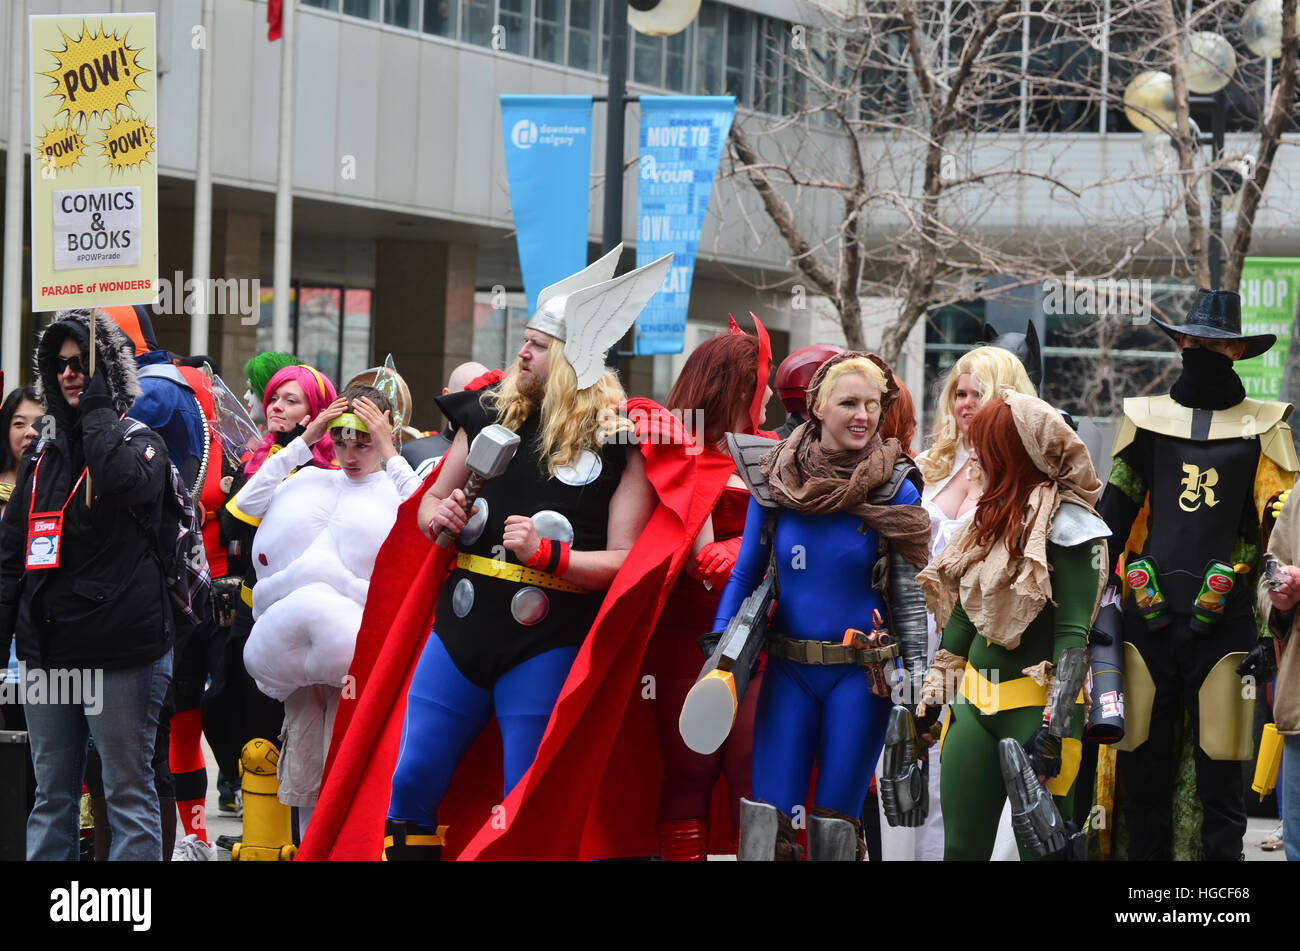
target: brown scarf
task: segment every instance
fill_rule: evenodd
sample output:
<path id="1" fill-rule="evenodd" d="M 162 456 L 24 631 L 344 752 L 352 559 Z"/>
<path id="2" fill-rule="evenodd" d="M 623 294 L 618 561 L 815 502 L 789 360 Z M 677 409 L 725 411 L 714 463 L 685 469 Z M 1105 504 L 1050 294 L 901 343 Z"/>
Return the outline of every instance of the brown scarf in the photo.
<path id="1" fill-rule="evenodd" d="M 1037 469 L 1052 480 L 1031 490 L 1022 522 L 1020 554 L 1012 556 L 999 537 L 982 546 L 976 544 L 977 528 L 973 517 L 918 578 L 938 627 L 946 624 L 958 599 L 981 637 L 1008 649 L 1017 648 L 1024 631 L 1053 596 L 1047 548 L 1051 525 L 1062 502 L 1076 503 L 1094 514 L 1101 487 L 1083 443 L 1062 419 L 1060 413 L 1041 400 L 1003 388 L 1002 399 L 1009 403 L 1020 440 Z M 1101 542 L 1097 592 L 1100 596 L 1106 573 L 1105 542 Z"/>
<path id="2" fill-rule="evenodd" d="M 863 450 L 827 452 L 821 445 L 821 423 L 814 417 L 801 425 L 760 460 L 759 468 L 770 488 L 772 497 L 780 506 L 805 514 L 853 513 L 882 535 L 909 562 L 921 569 L 929 557 L 930 519 L 924 509 L 915 505 L 872 504 L 867 498 L 870 491 L 889 480 L 896 462 L 909 459 L 897 439 L 882 441 L 876 432 Z M 830 367 L 849 358 L 865 357 L 883 368 L 889 385 L 882 397 L 882 416 L 898 391 L 889 367 L 876 355 L 849 351 L 831 358 L 819 368 L 809 385 L 809 405 L 814 405 L 816 392 Z"/>

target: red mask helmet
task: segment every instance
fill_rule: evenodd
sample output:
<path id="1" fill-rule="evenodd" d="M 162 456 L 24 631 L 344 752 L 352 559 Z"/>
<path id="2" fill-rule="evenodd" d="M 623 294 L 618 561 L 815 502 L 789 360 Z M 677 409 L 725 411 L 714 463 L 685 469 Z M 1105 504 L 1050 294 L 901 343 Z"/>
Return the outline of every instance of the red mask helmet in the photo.
<path id="1" fill-rule="evenodd" d="M 793 351 L 779 366 L 776 375 L 776 391 L 787 411 L 808 418 L 809 412 L 806 397 L 806 390 L 818 368 L 831 357 L 844 352 L 842 348 L 833 345 L 815 344 Z"/>

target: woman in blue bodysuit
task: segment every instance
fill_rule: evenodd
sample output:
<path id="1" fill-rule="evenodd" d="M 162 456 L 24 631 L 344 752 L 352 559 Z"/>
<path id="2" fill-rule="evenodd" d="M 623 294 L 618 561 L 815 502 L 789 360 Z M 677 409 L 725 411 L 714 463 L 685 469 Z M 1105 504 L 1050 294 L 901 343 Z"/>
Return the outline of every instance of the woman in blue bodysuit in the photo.
<path id="1" fill-rule="evenodd" d="M 872 355 L 850 352 L 829 359 L 811 380 L 807 397 L 813 415 L 759 463 L 776 514 L 751 499 L 740 553 L 719 607 L 714 629 L 720 632 L 772 565 L 777 571 L 779 602 L 769 628 L 768 655 L 754 726 L 752 788 L 756 804 L 742 799 L 741 858 L 798 858 L 792 816 L 808 814 L 811 858 L 856 858 L 849 833 L 860 839 L 858 817 L 882 746 L 891 699 L 872 694 L 863 653 L 841 646 L 848 628 L 871 632 L 873 612 L 879 610 L 887 628 L 907 642 L 903 654 L 911 677 L 919 677 L 924 667 L 924 606 L 913 577 L 927 560 L 930 521 L 919 503 L 919 477 L 898 440 L 881 441 L 877 429 L 880 418 L 898 393 L 888 366 Z M 919 654 L 914 623 L 906 632 L 895 627 L 899 615 L 914 615 L 920 605 Z M 814 803 L 805 805 L 814 762 L 818 771 Z"/>

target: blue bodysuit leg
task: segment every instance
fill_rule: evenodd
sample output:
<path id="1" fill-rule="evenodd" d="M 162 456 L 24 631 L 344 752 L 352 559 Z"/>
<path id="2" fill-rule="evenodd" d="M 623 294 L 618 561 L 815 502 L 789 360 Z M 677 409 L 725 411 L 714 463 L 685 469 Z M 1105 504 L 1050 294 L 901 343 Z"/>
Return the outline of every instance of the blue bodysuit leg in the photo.
<path id="1" fill-rule="evenodd" d="M 436 827 L 437 809 L 451 781 L 459 761 L 490 718 L 492 711 L 492 692 L 471 683 L 458 670 L 438 636 L 433 632 L 426 643 L 410 685 L 400 750 L 393 778 L 388 818 L 431 828 Z"/>
<path id="2" fill-rule="evenodd" d="M 533 657 L 509 670 L 499 678 L 493 688 L 496 713 L 502 736 L 505 798 L 533 762 L 557 699 L 578 651 L 577 646 L 554 649 Z"/>

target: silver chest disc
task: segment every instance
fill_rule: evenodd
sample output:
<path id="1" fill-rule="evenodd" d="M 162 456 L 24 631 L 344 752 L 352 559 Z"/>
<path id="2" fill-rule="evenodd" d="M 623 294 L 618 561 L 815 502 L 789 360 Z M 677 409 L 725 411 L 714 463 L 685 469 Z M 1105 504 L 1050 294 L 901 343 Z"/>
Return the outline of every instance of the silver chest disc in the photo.
<path id="1" fill-rule="evenodd" d="M 484 531 L 488 519 L 489 509 L 487 499 L 479 498 L 475 503 L 471 515 L 458 539 L 466 545 L 470 545 L 477 541 Z"/>
<path id="2" fill-rule="evenodd" d="M 471 611 L 475 598 L 475 589 L 470 579 L 462 578 L 457 583 L 453 591 L 452 600 L 452 608 L 457 617 L 463 618 Z"/>
<path id="3" fill-rule="evenodd" d="M 557 469 L 554 476 L 565 484 L 573 486 L 582 486 L 594 482 L 599 476 L 603 469 L 601 457 L 590 449 L 584 449 L 572 465 L 564 466 Z"/>
<path id="4" fill-rule="evenodd" d="M 562 514 L 553 510 L 541 510 L 532 516 L 534 527 L 539 537 L 572 545 L 574 541 L 574 529 L 569 520 Z"/>
<path id="5" fill-rule="evenodd" d="M 549 597 L 542 589 L 532 586 L 525 586 L 515 593 L 511 601 L 511 613 L 513 618 L 522 625 L 529 626 L 539 623 L 546 617 L 549 611 Z"/>

